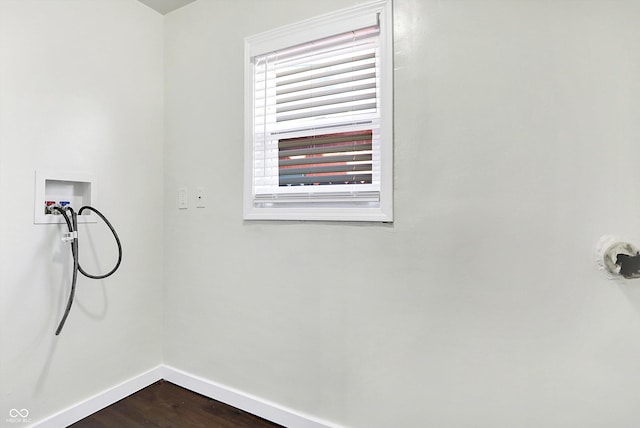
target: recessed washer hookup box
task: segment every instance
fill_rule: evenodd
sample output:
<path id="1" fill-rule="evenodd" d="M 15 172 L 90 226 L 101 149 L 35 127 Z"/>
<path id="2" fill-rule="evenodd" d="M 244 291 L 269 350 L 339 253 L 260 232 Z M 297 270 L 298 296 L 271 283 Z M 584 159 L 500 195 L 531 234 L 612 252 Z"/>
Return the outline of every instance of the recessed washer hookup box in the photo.
<path id="1" fill-rule="evenodd" d="M 83 172 L 44 170 L 37 170 L 35 175 L 34 220 L 34 224 L 56 224 L 65 222 L 64 217 L 51 208 L 55 206 L 70 206 L 76 211 L 86 205 L 92 205 L 96 204 L 97 186 L 96 181 L 91 174 Z M 92 215 L 87 210 L 87 214 L 78 215 L 78 223 L 97 222 L 96 217 Z"/>

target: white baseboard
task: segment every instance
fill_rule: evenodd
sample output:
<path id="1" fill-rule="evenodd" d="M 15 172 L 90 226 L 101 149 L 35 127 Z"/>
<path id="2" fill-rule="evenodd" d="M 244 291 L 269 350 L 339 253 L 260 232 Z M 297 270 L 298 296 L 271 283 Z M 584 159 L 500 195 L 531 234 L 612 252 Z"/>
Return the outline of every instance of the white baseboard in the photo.
<path id="1" fill-rule="evenodd" d="M 95 395 L 48 418 L 31 426 L 41 428 L 57 428 L 70 425 L 122 399 L 159 380 L 163 379 L 190 390 L 216 400 L 289 428 L 341 428 L 340 426 L 306 415 L 260 398 L 229 387 L 166 365 L 160 365 L 103 392 Z"/>
<path id="2" fill-rule="evenodd" d="M 237 408 L 288 428 L 342 428 L 337 425 L 309 416 L 249 394 L 169 366 L 162 366 L 163 374 L 163 379 L 190 390 Z"/>
<path id="3" fill-rule="evenodd" d="M 158 366 L 150 370 L 121 383 L 112 388 L 97 394 L 81 402 L 32 425 L 33 427 L 44 428 L 56 428 L 65 427 L 78 421 L 128 396 L 161 379 L 162 379 L 162 366 Z"/>

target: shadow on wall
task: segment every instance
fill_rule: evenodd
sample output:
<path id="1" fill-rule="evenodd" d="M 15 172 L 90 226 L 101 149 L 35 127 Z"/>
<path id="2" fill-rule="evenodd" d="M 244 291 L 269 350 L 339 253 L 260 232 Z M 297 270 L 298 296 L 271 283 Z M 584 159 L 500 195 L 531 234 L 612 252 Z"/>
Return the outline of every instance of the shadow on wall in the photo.
<path id="1" fill-rule="evenodd" d="M 70 261 L 71 255 L 67 244 L 62 244 L 53 255 L 52 262 L 61 267 L 57 271 L 62 272 L 59 286 L 55 287 L 54 298 L 55 303 L 52 308 L 52 313 L 48 323 L 41 328 L 39 339 L 32 343 L 32 348 L 40 348 L 47 347 L 46 356 L 42 361 L 42 367 L 35 386 L 34 394 L 38 396 L 46 382 L 53 363 L 59 338 L 54 334 L 55 328 L 65 307 L 69 285 L 71 281 L 72 264 Z M 93 320 L 104 320 L 107 316 L 109 305 L 106 283 L 100 279 L 100 294 L 94 294 L 97 298 L 85 301 L 78 295 L 73 299 L 77 309 Z M 84 247 L 89 249 L 95 266 L 100 265 L 94 241 L 88 230 L 84 232 L 87 238 Z M 59 231 L 52 234 L 54 245 L 59 245 Z M 96 289 L 93 283 L 91 288 Z M 95 300 L 98 304 L 92 304 Z"/>

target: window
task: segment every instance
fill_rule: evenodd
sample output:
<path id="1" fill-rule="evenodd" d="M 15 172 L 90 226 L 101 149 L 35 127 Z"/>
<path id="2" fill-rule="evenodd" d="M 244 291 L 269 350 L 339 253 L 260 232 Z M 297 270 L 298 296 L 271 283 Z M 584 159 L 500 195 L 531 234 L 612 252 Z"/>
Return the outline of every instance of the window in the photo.
<path id="1" fill-rule="evenodd" d="M 245 39 L 245 162 L 244 219 L 378 221 L 393 221 L 392 72 L 392 33 L 391 0 L 368 3 Z"/>

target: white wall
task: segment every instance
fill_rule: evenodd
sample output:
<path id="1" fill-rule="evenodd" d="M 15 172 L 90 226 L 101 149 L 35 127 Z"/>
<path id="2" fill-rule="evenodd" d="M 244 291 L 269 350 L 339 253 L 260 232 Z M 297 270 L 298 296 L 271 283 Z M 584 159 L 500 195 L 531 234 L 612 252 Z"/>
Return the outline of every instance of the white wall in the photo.
<path id="1" fill-rule="evenodd" d="M 7 425 L 7 408 L 28 408 L 34 422 L 163 362 L 304 413 L 348 427 L 636 427 L 640 421 L 636 399 L 640 392 L 640 289 L 637 282 L 611 281 L 593 263 L 593 246 L 602 234 L 615 233 L 640 244 L 640 171 L 635 162 L 640 156 L 640 53 L 633 42 L 640 38 L 640 4 L 632 0 L 573 1 L 569 0 L 395 0 L 395 153 L 396 221 L 394 225 L 242 222 L 242 49 L 245 36 L 356 3 L 352 0 L 200 0 L 166 16 L 163 41 L 163 18 L 134 0 L 0 1 L 0 425 Z M 120 231 L 126 259 L 116 276 L 98 283 L 81 277 L 73 310 L 60 338 L 52 335 L 64 307 L 69 279 L 68 249 L 59 244 L 59 226 L 32 225 L 34 169 L 51 168 L 92 171 L 99 179 L 99 204 Z M 177 187 L 207 186 L 209 207 L 176 210 Z M 113 257 L 111 237 L 97 225 L 89 228 L 101 266 L 86 261 L 88 268 L 108 268 Z M 166 102 L 163 153 L 163 64 Z M 162 279 L 166 282 L 162 322 Z"/>
<path id="2" fill-rule="evenodd" d="M 242 53 L 243 37 L 358 2 L 352 1 L 199 1 L 166 16 L 165 269 L 165 363 L 346 427 L 556 427 L 637 426 L 640 422 L 640 316 L 639 283 L 611 281 L 594 266 L 593 248 L 601 235 L 614 232 L 640 244 L 640 143 L 640 55 L 635 42 L 640 39 L 640 3 L 633 1 L 395 0 L 395 225 L 242 222 Z M 179 211 L 175 205 L 178 186 L 208 186 L 209 207 Z"/>
<path id="3" fill-rule="evenodd" d="M 153 367 L 161 362 L 162 291 L 163 23 L 162 16 L 134 0 L 74 0 L 54 1 L 0 0 L 0 233 L 0 426 L 16 426 L 8 420 L 10 408 L 27 409 L 33 423 Z M 61 226 L 33 224 L 34 170 L 90 171 L 98 180 L 98 206 L 116 227 L 124 246 L 124 261 L 116 275 L 100 282 L 79 277 L 75 304 L 60 337 L 53 337 L 68 296 L 70 270 L 68 245 L 60 243 Z M 85 269 L 95 272 L 110 269 L 116 258 L 116 247 L 105 226 L 97 224 L 82 229 L 81 254 Z"/>

